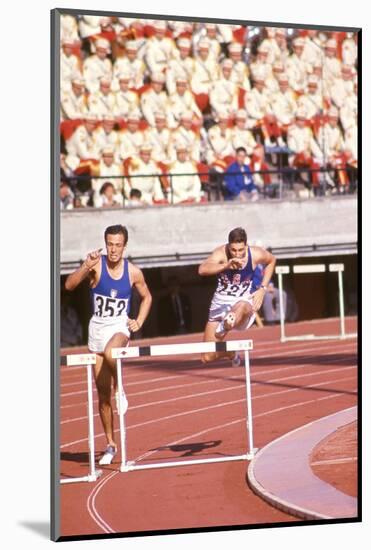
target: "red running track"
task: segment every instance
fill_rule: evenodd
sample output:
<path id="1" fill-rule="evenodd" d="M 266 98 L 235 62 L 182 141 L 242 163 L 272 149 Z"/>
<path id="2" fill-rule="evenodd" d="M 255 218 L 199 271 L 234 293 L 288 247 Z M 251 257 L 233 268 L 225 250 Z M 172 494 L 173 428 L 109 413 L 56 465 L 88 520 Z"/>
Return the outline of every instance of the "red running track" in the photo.
<path id="1" fill-rule="evenodd" d="M 61 486 L 61 536 L 143 532 L 149 531 L 234 526 L 297 521 L 294 517 L 275 509 L 255 495 L 246 484 L 246 461 L 199 465 L 119 473 L 120 459 L 119 454 L 112 465 L 104 467 L 103 476 L 94 483 L 75 483 Z M 247 450 L 244 367 L 232 368 L 227 360 L 203 367 L 197 355 L 180 357 L 134 359 L 124 367 L 124 383 L 129 403 L 126 417 L 128 444 L 128 459 L 143 463 L 244 454 Z M 280 436 L 311 421 L 357 404 L 357 339 L 279 343 L 279 327 L 265 327 L 232 334 L 234 339 L 250 338 L 254 340 L 254 349 L 251 353 L 252 401 L 254 429 L 254 445 L 260 448 Z M 61 410 L 61 477 L 86 475 L 88 467 L 86 368 L 61 368 Z M 335 334 L 338 330 L 339 320 L 328 319 L 288 325 L 288 334 Z M 97 459 L 106 446 L 97 410 L 96 393 L 94 389 L 94 403 Z M 201 335 L 155 339 L 149 343 L 200 341 Z M 356 332 L 356 318 L 347 318 L 346 332 Z M 116 418 L 117 442 L 119 437 Z"/>

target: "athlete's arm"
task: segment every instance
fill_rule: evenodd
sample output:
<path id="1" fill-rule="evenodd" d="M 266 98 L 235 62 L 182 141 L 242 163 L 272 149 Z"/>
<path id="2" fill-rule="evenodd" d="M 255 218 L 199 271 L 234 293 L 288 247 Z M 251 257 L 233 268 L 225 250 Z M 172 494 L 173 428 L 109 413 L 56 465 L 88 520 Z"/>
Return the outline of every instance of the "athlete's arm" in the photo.
<path id="1" fill-rule="evenodd" d="M 227 260 L 224 249 L 224 247 L 220 247 L 215 249 L 209 257 L 201 263 L 198 269 L 198 273 L 202 276 L 206 276 L 215 275 L 220 273 L 226 269 L 232 268 L 237 261 L 234 259 Z"/>
<path id="2" fill-rule="evenodd" d="M 260 288 L 253 294 L 253 307 L 255 311 L 259 310 L 263 302 L 267 286 L 271 279 L 273 275 L 276 262 L 276 258 L 271 253 L 264 249 L 259 247 L 254 247 L 252 251 L 253 255 L 253 260 L 255 265 L 260 264 L 265 265 L 264 274 L 261 284 Z"/>
<path id="3" fill-rule="evenodd" d="M 137 267 L 130 264 L 130 275 L 133 285 L 139 293 L 142 298 L 137 319 L 128 318 L 128 324 L 130 331 L 137 332 L 142 326 L 149 313 L 151 307 L 152 301 L 152 297 L 144 278 L 142 271 Z"/>
<path id="4" fill-rule="evenodd" d="M 88 275 L 92 279 L 94 279 L 95 273 L 96 268 L 99 262 L 101 257 L 101 253 L 102 249 L 99 249 L 88 254 L 85 260 L 79 268 L 68 276 L 66 280 L 65 285 L 66 290 L 73 291 Z"/>
<path id="5" fill-rule="evenodd" d="M 273 275 L 276 262 L 276 258 L 268 251 L 260 247 L 251 247 L 252 253 L 253 265 L 263 264 L 265 266 L 263 278 L 261 282 L 261 287 L 267 286 L 271 279 Z"/>

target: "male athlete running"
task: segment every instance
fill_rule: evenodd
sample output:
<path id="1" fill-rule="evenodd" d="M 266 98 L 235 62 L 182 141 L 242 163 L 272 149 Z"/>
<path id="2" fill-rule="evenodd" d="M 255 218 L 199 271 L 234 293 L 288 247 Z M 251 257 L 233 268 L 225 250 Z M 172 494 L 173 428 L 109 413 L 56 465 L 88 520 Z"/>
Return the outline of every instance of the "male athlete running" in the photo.
<path id="1" fill-rule="evenodd" d="M 204 341 L 218 341 L 222 340 L 231 329 L 246 330 L 251 326 L 255 319 L 255 314 L 261 307 L 268 284 L 273 274 L 276 260 L 272 254 L 261 247 L 247 245 L 247 234 L 243 228 L 238 227 L 229 232 L 228 243 L 218 247 L 212 253 L 199 267 L 198 273 L 202 276 L 218 275 L 217 287 L 211 302 L 208 321 L 205 328 Z M 204 353 L 201 360 L 205 363 L 223 357 L 233 357 L 233 365 L 240 365 L 240 358 L 238 353 L 228 352 Z M 258 289 L 254 283 L 254 272 L 259 263 L 265 265 L 264 276 Z"/>
<path id="2" fill-rule="evenodd" d="M 98 464 L 110 464 L 118 450 L 114 438 L 113 415 L 111 403 L 111 389 L 113 381 L 114 392 L 117 392 L 117 377 L 115 361 L 111 355 L 112 348 L 124 347 L 128 344 L 131 332 L 139 331 L 147 317 L 152 303 L 152 298 L 143 276 L 142 271 L 122 257 L 128 241 L 128 233 L 126 227 L 119 225 L 114 225 L 106 228 L 104 235 L 107 255 L 101 255 L 102 248 L 88 254 L 86 259 L 78 269 L 67 277 L 65 285 L 67 290 L 72 290 L 80 284 L 85 278 L 89 277 L 93 314 L 89 324 L 89 339 L 88 343 L 89 351 L 96 354 L 95 379 L 99 400 L 99 408 L 100 416 L 107 440 L 107 448 Z M 137 319 L 129 318 L 131 294 L 134 285 L 141 297 L 141 302 Z M 121 395 L 122 407 L 125 412 L 128 405 L 125 395 Z M 116 394 L 116 399 L 121 398 Z"/>

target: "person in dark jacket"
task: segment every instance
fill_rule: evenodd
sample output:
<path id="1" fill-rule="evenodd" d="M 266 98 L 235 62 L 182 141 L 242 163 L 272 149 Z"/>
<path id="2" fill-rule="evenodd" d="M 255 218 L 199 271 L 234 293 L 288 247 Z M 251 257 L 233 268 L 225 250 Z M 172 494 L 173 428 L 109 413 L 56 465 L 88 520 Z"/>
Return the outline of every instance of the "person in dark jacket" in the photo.
<path id="1" fill-rule="evenodd" d="M 180 284 L 178 278 L 175 276 L 171 276 L 168 282 L 168 292 L 160 298 L 158 307 L 159 317 L 159 326 L 161 335 L 168 335 L 183 334 L 189 332 L 191 328 L 191 306 L 189 297 L 184 292 L 180 290 Z"/>
<path id="2" fill-rule="evenodd" d="M 239 147 L 236 151 L 236 161 L 229 165 L 226 172 L 224 180 L 225 196 L 225 200 L 245 201 L 250 200 L 255 201 L 259 198 L 257 186 L 254 183 L 251 171 L 246 161 L 247 154 L 245 148 Z"/>

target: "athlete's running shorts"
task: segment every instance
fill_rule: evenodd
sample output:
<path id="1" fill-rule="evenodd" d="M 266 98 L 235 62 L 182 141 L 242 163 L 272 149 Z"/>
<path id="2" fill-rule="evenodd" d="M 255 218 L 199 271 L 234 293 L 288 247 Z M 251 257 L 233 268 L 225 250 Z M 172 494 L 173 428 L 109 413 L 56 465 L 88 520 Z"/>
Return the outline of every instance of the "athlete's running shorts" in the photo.
<path id="1" fill-rule="evenodd" d="M 214 295 L 210 305 L 208 321 L 222 321 L 236 303 L 240 301 L 248 303 L 252 305 L 252 296 L 242 297 L 236 301 L 229 303 L 223 301 L 217 298 L 219 297 Z M 234 330 L 246 330 L 251 327 L 254 322 L 256 317 L 254 312 L 245 323 Z"/>
<path id="2" fill-rule="evenodd" d="M 89 323 L 89 328 L 88 347 L 91 352 L 99 353 L 103 353 L 106 346 L 109 341 L 114 334 L 121 333 L 130 338 L 130 333 L 127 322 L 129 320 L 126 316 L 118 319 L 103 321 L 97 321 L 93 316 Z"/>

